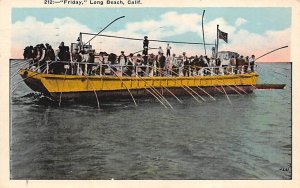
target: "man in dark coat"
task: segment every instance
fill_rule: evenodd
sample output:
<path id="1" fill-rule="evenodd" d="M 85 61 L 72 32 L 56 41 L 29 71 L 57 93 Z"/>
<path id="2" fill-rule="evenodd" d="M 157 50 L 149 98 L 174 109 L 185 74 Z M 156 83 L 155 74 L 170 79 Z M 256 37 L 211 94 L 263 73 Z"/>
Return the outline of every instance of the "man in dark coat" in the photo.
<path id="1" fill-rule="evenodd" d="M 148 51 L 149 41 L 147 36 L 144 37 L 143 46 L 143 55 L 148 55 Z"/>
<path id="2" fill-rule="evenodd" d="M 166 62 L 166 58 L 162 52 L 160 58 L 159 56 L 160 67 L 158 68 L 160 68 L 159 72 L 160 76 L 163 76 L 162 73 L 164 71 Z"/>

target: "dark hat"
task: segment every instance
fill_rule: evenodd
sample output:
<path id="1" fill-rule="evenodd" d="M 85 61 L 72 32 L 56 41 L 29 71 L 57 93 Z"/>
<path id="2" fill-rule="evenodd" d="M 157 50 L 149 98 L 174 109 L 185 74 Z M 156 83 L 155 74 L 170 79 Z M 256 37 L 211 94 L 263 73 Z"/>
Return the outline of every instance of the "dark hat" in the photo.
<path id="1" fill-rule="evenodd" d="M 145 36 L 143 37 L 146 39 L 149 37 Z"/>
<path id="2" fill-rule="evenodd" d="M 142 56 L 139 54 L 137 54 L 137 56 Z"/>
<path id="3" fill-rule="evenodd" d="M 121 51 L 121 53 L 124 53 L 124 51 Z"/>
<path id="4" fill-rule="evenodd" d="M 128 56 L 132 57 L 133 55 L 133 53 L 129 53 L 131 54 Z"/>

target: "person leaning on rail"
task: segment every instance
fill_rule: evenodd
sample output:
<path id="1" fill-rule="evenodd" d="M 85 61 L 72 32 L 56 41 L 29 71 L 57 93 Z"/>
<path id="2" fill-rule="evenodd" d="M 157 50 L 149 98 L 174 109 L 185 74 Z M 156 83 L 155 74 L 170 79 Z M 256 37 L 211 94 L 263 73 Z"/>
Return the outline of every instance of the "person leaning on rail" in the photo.
<path id="1" fill-rule="evenodd" d="M 142 64 L 143 60 L 140 54 L 137 54 L 136 61 L 135 60 L 136 71 L 138 75 L 139 76 L 143 76 L 144 74 L 142 68 L 143 62 Z"/>
<path id="2" fill-rule="evenodd" d="M 127 69 L 125 74 L 127 75 L 125 76 L 131 76 L 135 74 L 135 69 L 134 64 L 133 55 L 134 54 L 130 53 L 128 58 L 127 65 Z"/>
<path id="3" fill-rule="evenodd" d="M 148 67 L 148 72 L 149 76 L 153 76 L 153 70 L 155 62 L 155 56 L 152 52 L 149 56 L 147 63 Z"/>

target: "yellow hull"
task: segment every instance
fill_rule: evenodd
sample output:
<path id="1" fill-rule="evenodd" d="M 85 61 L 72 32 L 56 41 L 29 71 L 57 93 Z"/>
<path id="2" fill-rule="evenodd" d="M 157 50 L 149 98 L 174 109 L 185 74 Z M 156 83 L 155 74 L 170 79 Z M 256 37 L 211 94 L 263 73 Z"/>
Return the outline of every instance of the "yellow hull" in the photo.
<path id="1" fill-rule="evenodd" d="M 45 94 L 60 93 L 68 93 L 101 92 L 105 92 L 107 96 L 110 92 L 125 91 L 144 90 L 151 87 L 158 88 L 166 88 L 179 89 L 185 87 L 202 87 L 204 88 L 225 86 L 251 86 L 256 85 L 258 77 L 256 73 L 216 76 L 209 76 L 211 75 L 204 76 L 182 77 L 128 77 L 106 76 L 90 76 L 68 75 L 43 74 L 21 69 L 20 74 L 23 78 L 26 84 L 32 89 Z"/>

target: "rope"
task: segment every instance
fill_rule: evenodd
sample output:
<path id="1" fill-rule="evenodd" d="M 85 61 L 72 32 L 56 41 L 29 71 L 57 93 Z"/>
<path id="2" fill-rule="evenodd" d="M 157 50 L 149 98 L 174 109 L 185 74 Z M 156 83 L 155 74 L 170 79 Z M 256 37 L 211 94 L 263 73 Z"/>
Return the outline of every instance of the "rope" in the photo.
<path id="1" fill-rule="evenodd" d="M 99 36 L 111 38 L 125 39 L 128 40 L 142 41 L 145 39 L 137 38 L 127 37 L 121 36 L 109 35 L 105 35 L 101 34 L 101 35 L 90 33 L 83 33 L 81 34 L 92 35 Z M 191 42 L 177 41 L 161 40 L 151 39 L 153 40 L 149 40 L 147 41 L 158 42 L 167 43 L 171 43 L 186 44 L 197 45 L 201 44 L 201 45 L 205 43 L 197 42 Z M 216 45 L 214 44 L 210 44 L 206 43 L 205 44 L 206 45 Z"/>

